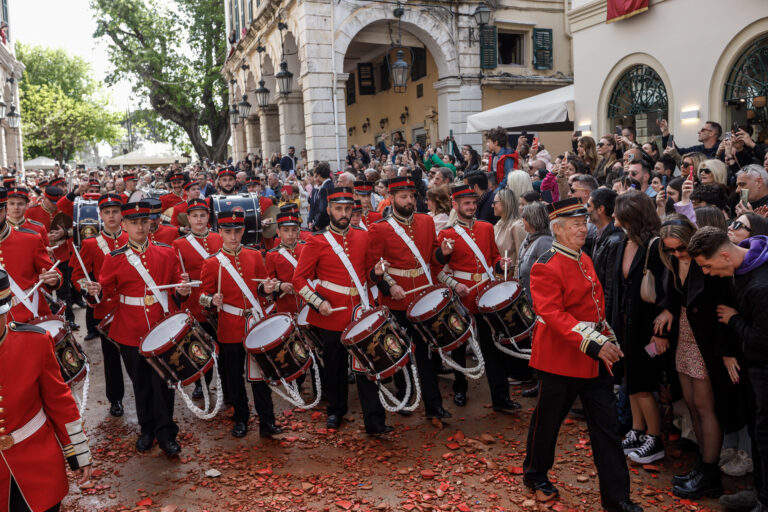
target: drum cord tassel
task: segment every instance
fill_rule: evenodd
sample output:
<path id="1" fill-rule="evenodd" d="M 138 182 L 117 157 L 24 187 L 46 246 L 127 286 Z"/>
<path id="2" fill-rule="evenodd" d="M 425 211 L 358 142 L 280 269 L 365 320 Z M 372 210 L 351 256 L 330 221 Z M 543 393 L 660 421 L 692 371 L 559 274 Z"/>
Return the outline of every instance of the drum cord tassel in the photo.
<path id="1" fill-rule="evenodd" d="M 523 360 L 530 360 L 532 349 L 527 349 L 521 348 L 517 345 L 516 340 L 510 339 L 510 345 L 514 346 L 517 352 L 508 349 L 504 347 L 504 345 L 500 343 L 498 338 L 495 338 L 494 341 L 495 346 L 503 353 L 512 357 Z"/>
<path id="2" fill-rule="evenodd" d="M 438 349 L 439 354 L 444 365 L 452 369 L 460 372 L 470 379 L 477 380 L 481 378 L 484 372 L 484 360 L 476 336 L 474 321 L 474 319 L 472 319 L 469 324 L 470 334 L 468 341 L 470 347 L 474 353 L 478 362 L 476 366 L 471 368 L 466 368 L 461 366 L 450 357 L 446 356 L 443 350 Z"/>
<path id="3" fill-rule="evenodd" d="M 223 388 L 218 368 L 218 358 L 216 353 L 212 352 L 214 378 L 216 386 L 216 399 L 215 406 L 207 413 L 210 403 L 209 392 L 207 384 L 202 386 L 204 399 L 204 409 L 201 409 L 194 404 L 192 400 L 182 388 L 181 382 L 177 382 L 176 387 L 189 410 L 198 418 L 204 420 L 212 419 L 219 411 L 223 403 Z M 200 374 L 201 379 L 205 378 L 204 374 Z"/>
<path id="4" fill-rule="evenodd" d="M 407 411 L 412 412 L 417 408 L 421 400 L 421 394 L 420 383 L 416 366 L 411 360 L 407 365 L 410 366 L 413 379 L 413 387 L 415 388 L 414 399 L 411 405 L 406 405 L 411 397 L 412 384 L 407 369 L 403 371 L 406 387 L 403 400 L 400 401 L 377 379 L 379 399 L 383 408 L 389 412 Z"/>
<path id="5" fill-rule="evenodd" d="M 280 379 L 283 386 L 286 390 L 288 394 L 283 393 L 278 386 L 268 385 L 279 397 L 293 405 L 302 409 L 310 409 L 315 407 L 320 402 L 322 393 L 320 373 L 316 358 L 312 352 L 309 353 L 312 360 L 311 370 L 314 375 L 315 388 L 316 392 L 316 396 L 313 402 L 308 405 L 302 398 L 297 385 L 295 381 L 288 383 L 282 378 Z"/>
<path id="6" fill-rule="evenodd" d="M 85 365 L 85 378 L 83 383 L 83 387 L 82 398 L 78 398 L 72 387 L 70 388 L 73 397 L 76 401 L 81 418 L 84 418 L 85 408 L 86 410 L 89 391 L 90 381 L 90 367 L 88 362 L 86 358 Z"/>

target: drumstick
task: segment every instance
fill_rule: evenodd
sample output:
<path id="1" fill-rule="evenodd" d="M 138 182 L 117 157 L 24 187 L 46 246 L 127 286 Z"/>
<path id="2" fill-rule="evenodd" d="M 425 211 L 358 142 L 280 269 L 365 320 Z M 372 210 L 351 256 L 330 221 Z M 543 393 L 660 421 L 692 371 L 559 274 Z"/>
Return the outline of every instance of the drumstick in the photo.
<path id="1" fill-rule="evenodd" d="M 88 271 L 86 269 L 82 259 L 76 246 L 75 247 L 74 243 L 72 247 L 75 254 L 83 272 L 87 283 L 89 284 L 92 282 L 89 277 Z M 96 303 L 100 303 L 100 299 L 97 297 L 95 297 Z"/>
<path id="2" fill-rule="evenodd" d="M 218 270 L 218 287 L 217 294 L 221 294 L 221 290 L 222 270 L 222 266 L 220 263 Z M 221 306 L 217 306 L 217 310 L 221 310 Z"/>
<path id="3" fill-rule="evenodd" d="M 505 260 L 504 271 L 504 279 L 506 282 L 507 278 L 507 263 Z M 508 250 L 505 249 L 504 259 L 507 260 L 508 258 Z"/>
<path id="4" fill-rule="evenodd" d="M 185 283 L 185 282 L 173 284 L 165 285 L 150 287 L 150 289 L 156 290 L 160 290 L 180 287 L 185 285 L 189 285 L 191 287 L 198 287 L 203 283 L 200 281 L 191 281 Z"/>
<path id="5" fill-rule="evenodd" d="M 39 280 L 26 296 L 25 296 L 23 300 L 27 299 L 34 294 L 37 289 L 43 284 L 43 280 Z M 56 261 L 53 265 L 47 272 L 49 272 L 53 270 L 59 265 L 60 261 L 56 259 Z"/>
<path id="6" fill-rule="evenodd" d="M 177 251 L 178 257 L 179 255 L 179 260 L 181 265 L 182 273 L 186 273 L 186 271 L 182 256 L 180 252 L 181 251 Z"/>
<path id="7" fill-rule="evenodd" d="M 486 281 L 480 281 L 468 289 L 469 293 L 470 292 L 476 288 L 480 285 L 484 283 Z"/>
<path id="8" fill-rule="evenodd" d="M 406 295 L 420 291 L 427 288 L 431 286 L 432 285 L 428 284 L 422 286 L 406 291 L 405 294 Z"/>
<path id="9" fill-rule="evenodd" d="M 344 310 L 349 309 L 346 307 L 336 307 L 338 308 L 334 308 L 330 309 L 331 312 L 335 312 Z"/>
<path id="10" fill-rule="evenodd" d="M 270 281 L 270 279 L 266 279 L 252 278 L 251 280 L 255 282 L 259 282 L 261 283 L 265 282 Z"/>

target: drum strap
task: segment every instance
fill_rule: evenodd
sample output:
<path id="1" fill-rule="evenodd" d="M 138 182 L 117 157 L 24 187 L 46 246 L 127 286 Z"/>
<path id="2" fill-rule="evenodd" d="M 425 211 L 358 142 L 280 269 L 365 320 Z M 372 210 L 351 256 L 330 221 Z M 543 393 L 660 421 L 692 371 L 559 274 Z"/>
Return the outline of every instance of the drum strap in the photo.
<path id="1" fill-rule="evenodd" d="M 157 289 L 157 285 L 152 277 L 136 255 L 130 248 L 126 253 L 126 257 L 129 263 L 133 266 L 154 296 L 157 301 L 162 307 L 165 313 L 169 312 L 167 297 L 165 293 Z"/>
<path id="2" fill-rule="evenodd" d="M 108 244 L 104 238 L 100 233 L 96 238 L 96 241 L 98 246 L 103 253 L 105 255 L 109 254 L 110 250 Z"/>
<path id="3" fill-rule="evenodd" d="M 472 251 L 477 259 L 482 265 L 490 280 L 495 281 L 496 279 L 490 267 L 488 266 L 484 255 L 475 242 L 467 233 L 461 225 L 455 224 L 453 227 L 456 233 L 465 241 Z"/>
<path id="4" fill-rule="evenodd" d="M 280 247 L 278 251 L 295 269 L 297 266 L 297 261 L 284 247 Z"/>
<path id="5" fill-rule="evenodd" d="M 366 310 L 370 308 L 368 297 L 366 289 L 361 283 L 351 262 L 343 249 L 335 239 L 333 235 L 328 231 L 325 231 L 324 236 L 333 250 L 339 258 L 346 269 L 354 284 L 357 290 L 364 308 Z"/>
<path id="6" fill-rule="evenodd" d="M 34 317 L 38 316 L 39 297 L 39 293 L 36 291 L 31 301 L 30 299 L 25 297 L 26 295 L 22 289 L 18 285 L 7 270 L 5 270 L 0 264 L 0 269 L 6 272 L 8 276 L 10 289 L 12 293 L 20 303 L 21 303 L 32 313 Z"/>
<path id="7" fill-rule="evenodd" d="M 412 253 L 423 270 L 426 277 L 430 285 L 434 285 L 431 274 L 422 256 L 411 237 L 407 234 L 397 221 L 391 216 L 386 221 L 391 225 L 395 232 L 403 241 Z"/>
<path id="8" fill-rule="evenodd" d="M 361 220 L 358 227 L 366 231 L 368 231 L 368 229 L 363 220 L 361 218 Z"/>
<path id="9" fill-rule="evenodd" d="M 227 257 L 219 251 L 216 256 L 220 263 L 234 281 L 243 294 L 251 304 L 252 310 L 259 320 L 264 318 L 264 313 L 258 301 L 253 294 L 237 271 L 236 271 Z"/>
<path id="10" fill-rule="evenodd" d="M 190 234 L 185 237 L 190 244 L 203 259 L 208 259 L 209 255 L 197 240 L 193 234 Z"/>

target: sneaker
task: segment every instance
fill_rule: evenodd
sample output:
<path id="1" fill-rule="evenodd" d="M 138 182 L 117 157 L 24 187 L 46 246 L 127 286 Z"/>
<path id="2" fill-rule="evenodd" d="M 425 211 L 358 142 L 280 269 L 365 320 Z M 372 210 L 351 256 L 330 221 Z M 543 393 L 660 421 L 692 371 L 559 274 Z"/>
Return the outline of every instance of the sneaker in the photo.
<path id="1" fill-rule="evenodd" d="M 725 465 L 732 459 L 733 459 L 737 452 L 737 448 L 725 448 L 721 450 L 719 458 L 718 466 L 721 467 Z"/>
<path id="2" fill-rule="evenodd" d="M 642 446 L 643 442 L 642 443 L 643 432 L 639 430 L 631 429 L 626 433 L 624 438 L 621 443 L 623 451 L 625 455 L 629 455 L 629 454 Z"/>
<path id="3" fill-rule="evenodd" d="M 726 464 L 720 466 L 721 471 L 728 476 L 737 477 L 741 477 L 753 472 L 753 461 L 744 450 L 738 450 L 735 456 L 730 459 Z"/>
<path id="4" fill-rule="evenodd" d="M 664 458 L 665 455 L 663 443 L 660 436 L 646 435 L 642 436 L 643 444 L 637 449 L 631 452 L 628 456 L 633 462 L 640 464 L 647 464 Z"/>
<path id="5" fill-rule="evenodd" d="M 746 489 L 733 494 L 724 495 L 719 498 L 719 502 L 725 509 L 735 511 L 747 512 L 753 510 L 758 504 L 757 492 L 753 489 Z"/>

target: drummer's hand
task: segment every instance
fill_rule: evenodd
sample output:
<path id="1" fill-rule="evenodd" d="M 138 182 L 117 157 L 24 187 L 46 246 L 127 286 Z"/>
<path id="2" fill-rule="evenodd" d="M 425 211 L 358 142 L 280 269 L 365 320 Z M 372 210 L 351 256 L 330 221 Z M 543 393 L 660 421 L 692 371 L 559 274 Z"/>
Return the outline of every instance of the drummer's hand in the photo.
<path id="1" fill-rule="evenodd" d="M 390 266 L 389 262 L 388 262 L 382 258 L 377 262 L 377 263 L 374 269 L 374 271 L 375 275 L 379 276 L 383 275 L 386 270 L 386 268 Z"/>
<path id="2" fill-rule="evenodd" d="M 502 267 L 502 268 L 506 268 L 508 269 L 512 267 L 513 266 L 513 262 L 511 258 L 507 257 L 505 258 L 501 258 L 500 262 Z"/>
<path id="3" fill-rule="evenodd" d="M 292 283 L 288 282 L 282 282 L 280 285 L 280 291 L 286 294 L 290 294 L 294 292 L 294 289 Z"/>
<path id="4" fill-rule="evenodd" d="M 91 281 L 90 281 L 86 283 L 86 285 L 87 293 L 93 297 L 97 297 L 101 292 L 101 287 L 100 283 Z"/>
<path id="5" fill-rule="evenodd" d="M 458 284 L 454 289 L 454 292 L 460 297 L 465 297 L 470 293 L 469 289 L 466 285 L 462 284 Z"/>
<path id="6" fill-rule="evenodd" d="M 189 283 L 190 281 L 190 275 L 187 273 L 182 273 L 180 274 L 181 280 L 181 282 L 185 283 Z"/>
<path id="7" fill-rule="evenodd" d="M 50 243 L 52 243 L 62 239 L 65 237 L 65 233 L 63 229 L 59 227 L 60 228 L 52 228 L 48 233 L 48 238 Z"/>
<path id="8" fill-rule="evenodd" d="M 331 308 L 332 310 L 332 307 L 330 303 L 326 300 L 321 303 L 321 304 L 318 309 L 320 314 L 323 316 L 330 316 L 332 313 Z"/>
<path id="9" fill-rule="evenodd" d="M 598 358 L 602 360 L 610 366 L 619 361 L 624 355 L 622 351 L 614 344 L 610 342 L 605 342 L 602 347 L 598 354 Z"/>
<path id="10" fill-rule="evenodd" d="M 92 469 L 92 465 L 88 465 L 78 470 L 79 476 L 77 480 L 77 484 L 81 487 L 90 481 Z"/>
<path id="11" fill-rule="evenodd" d="M 273 219 L 271 218 L 263 218 L 261 222 L 263 226 L 268 226 L 272 224 L 273 223 Z"/>
<path id="12" fill-rule="evenodd" d="M 446 256 L 452 253 L 454 246 L 454 240 L 449 238 L 447 238 L 442 241 L 441 246 L 441 251 L 444 256 Z"/>
<path id="13" fill-rule="evenodd" d="M 39 280 L 43 281 L 43 283 L 50 286 L 54 286 L 58 283 L 60 275 L 54 270 L 50 270 L 44 272 L 39 275 Z"/>
<path id="14" fill-rule="evenodd" d="M 399 285 L 395 285 L 391 287 L 390 288 L 390 294 L 393 300 L 399 300 L 397 301 L 404 299 L 406 296 L 404 289 Z"/>
<path id="15" fill-rule="evenodd" d="M 223 294 L 219 293 L 217 293 L 213 295 L 212 300 L 212 304 L 217 307 L 221 307 L 223 304 Z"/>
<path id="16" fill-rule="evenodd" d="M 277 287 L 278 283 L 278 280 L 273 278 L 272 278 L 265 280 L 262 285 L 265 293 L 270 294 L 274 292 Z"/>

